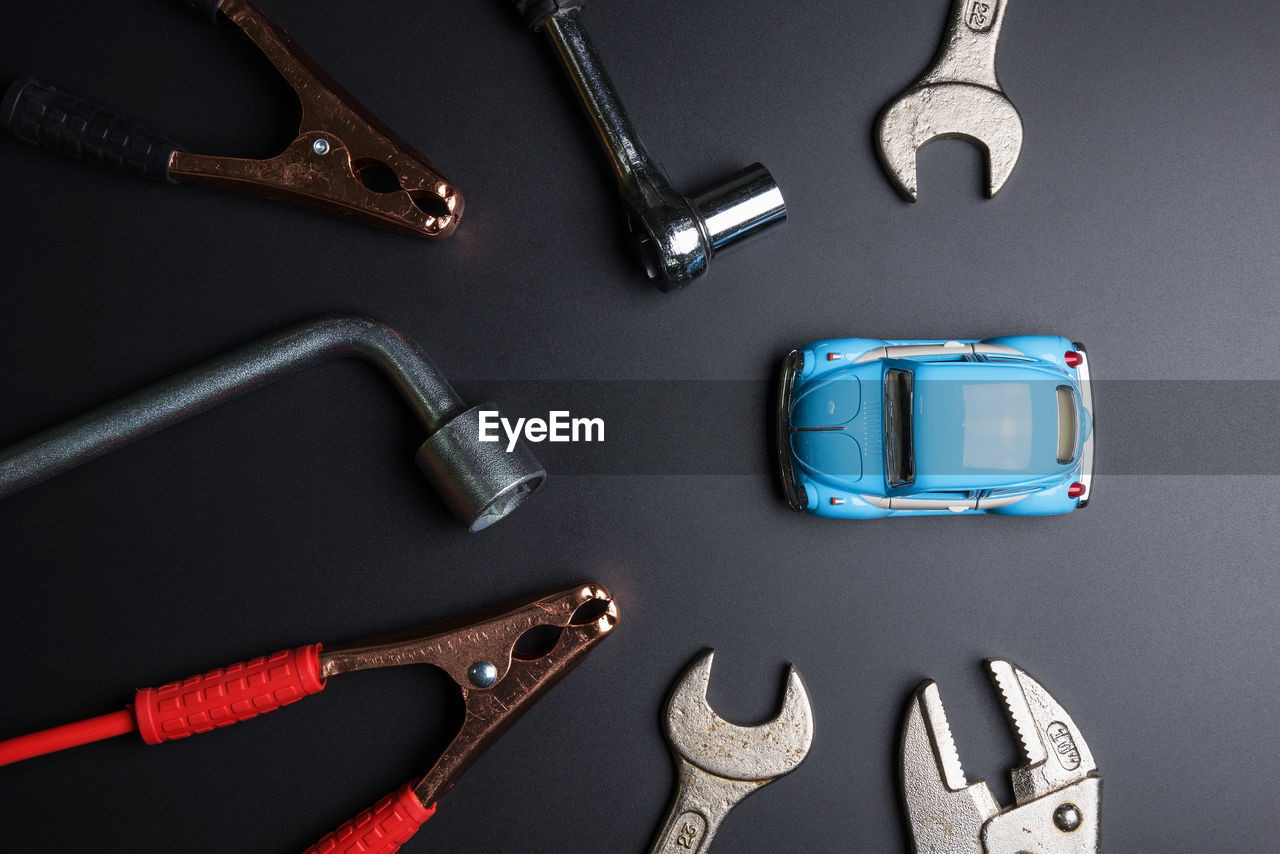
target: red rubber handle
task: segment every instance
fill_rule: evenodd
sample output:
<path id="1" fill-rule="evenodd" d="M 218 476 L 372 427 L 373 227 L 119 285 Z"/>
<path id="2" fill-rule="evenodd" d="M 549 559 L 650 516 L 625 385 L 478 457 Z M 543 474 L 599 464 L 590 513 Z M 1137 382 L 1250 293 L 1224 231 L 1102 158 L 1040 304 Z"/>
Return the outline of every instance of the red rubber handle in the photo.
<path id="1" fill-rule="evenodd" d="M 435 813 L 436 805 L 424 807 L 413 791 L 413 784 L 409 783 L 352 819 L 307 849 L 303 854 L 394 854 Z"/>
<path id="2" fill-rule="evenodd" d="M 325 681 L 320 673 L 319 656 L 321 644 L 315 645 L 284 651 L 155 688 L 142 689 L 136 694 L 134 710 L 140 734 L 147 744 L 156 744 L 206 732 L 257 716 L 323 690 Z"/>

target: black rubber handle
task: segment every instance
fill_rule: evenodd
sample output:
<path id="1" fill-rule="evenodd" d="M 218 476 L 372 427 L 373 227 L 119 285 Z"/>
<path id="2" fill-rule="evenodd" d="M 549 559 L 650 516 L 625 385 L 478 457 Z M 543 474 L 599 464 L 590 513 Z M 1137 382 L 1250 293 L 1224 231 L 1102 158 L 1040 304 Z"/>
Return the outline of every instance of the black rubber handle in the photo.
<path id="1" fill-rule="evenodd" d="M 120 171 L 137 174 L 160 181 L 170 181 L 169 162 L 174 150 L 186 150 L 169 139 L 83 99 L 66 93 L 28 76 L 19 79 L 9 87 L 0 106 L 0 119 L 5 129 L 26 142 Z"/>
<path id="2" fill-rule="evenodd" d="M 218 13 L 222 0 L 183 0 L 187 5 L 194 9 L 199 13 L 206 15 L 212 20 L 216 21 Z"/>
<path id="3" fill-rule="evenodd" d="M 516 7 L 524 17 L 531 29 L 538 30 L 548 18 L 562 11 L 581 9 L 584 3 L 573 0 L 515 0 Z"/>

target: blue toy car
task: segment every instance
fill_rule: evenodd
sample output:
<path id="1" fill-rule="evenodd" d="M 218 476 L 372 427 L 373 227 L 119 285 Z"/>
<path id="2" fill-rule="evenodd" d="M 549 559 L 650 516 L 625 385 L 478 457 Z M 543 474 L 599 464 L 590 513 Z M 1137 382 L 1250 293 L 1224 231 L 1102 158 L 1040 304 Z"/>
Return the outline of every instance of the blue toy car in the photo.
<path id="1" fill-rule="evenodd" d="M 777 410 L 778 455 L 786 498 L 793 508 L 824 517 L 864 519 L 889 516 L 990 513 L 1025 516 L 1063 514 L 1087 505 L 1091 497 L 1094 444 L 1088 356 L 1083 346 L 1060 336 L 1028 335 L 985 340 L 913 341 L 850 339 L 819 341 L 790 354 L 785 361 Z"/>

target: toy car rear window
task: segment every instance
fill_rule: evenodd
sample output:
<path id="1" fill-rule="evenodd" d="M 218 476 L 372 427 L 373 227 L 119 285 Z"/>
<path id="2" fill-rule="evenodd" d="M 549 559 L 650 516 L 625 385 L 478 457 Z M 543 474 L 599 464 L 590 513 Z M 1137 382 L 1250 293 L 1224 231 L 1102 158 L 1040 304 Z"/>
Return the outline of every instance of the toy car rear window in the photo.
<path id="1" fill-rule="evenodd" d="M 1073 390 L 1068 386 L 1057 386 L 1058 422 L 1058 442 L 1057 463 L 1064 465 L 1073 462 L 1077 452 L 1079 430 L 1077 419 L 1077 404 Z"/>

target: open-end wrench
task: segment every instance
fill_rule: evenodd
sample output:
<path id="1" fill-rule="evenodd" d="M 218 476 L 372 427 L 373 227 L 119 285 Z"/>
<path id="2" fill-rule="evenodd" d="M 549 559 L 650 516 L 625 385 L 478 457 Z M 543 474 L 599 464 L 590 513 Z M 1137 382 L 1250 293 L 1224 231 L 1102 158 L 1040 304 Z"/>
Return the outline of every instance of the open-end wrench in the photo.
<path id="1" fill-rule="evenodd" d="M 938 55 L 930 69 L 886 107 L 879 120 L 877 131 L 879 155 L 894 184 L 911 202 L 918 199 L 916 150 L 936 138 L 964 138 L 988 150 L 988 197 L 993 196 L 1003 188 L 1018 161 L 1023 141 L 1023 120 L 1000 86 L 996 71 L 997 49 L 1009 0 L 954 0 L 950 23 Z"/>
<path id="2" fill-rule="evenodd" d="M 650 854 L 703 854 L 709 847 L 719 826 L 732 808 L 749 794 L 795 769 L 805 759 L 813 739 L 813 716 L 811 703 L 802 679 L 794 668 L 789 669 L 782 708 L 775 720 L 755 727 L 743 727 L 727 722 L 713 711 L 706 700 L 714 651 L 708 650 L 695 658 L 674 686 L 667 704 L 664 725 L 677 765 L 678 787 L 676 796 Z"/>

